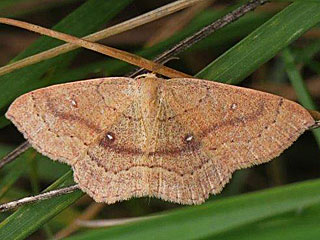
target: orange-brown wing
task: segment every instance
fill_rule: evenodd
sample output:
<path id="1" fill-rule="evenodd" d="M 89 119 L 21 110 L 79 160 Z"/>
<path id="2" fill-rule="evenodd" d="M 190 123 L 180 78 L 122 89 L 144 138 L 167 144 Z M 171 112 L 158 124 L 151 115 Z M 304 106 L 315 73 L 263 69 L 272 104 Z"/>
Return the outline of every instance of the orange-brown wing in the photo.
<path id="1" fill-rule="evenodd" d="M 129 78 L 107 78 L 103 79 L 96 79 L 57 85 L 37 90 L 23 95 L 14 101 L 7 112 L 5 116 L 13 122 L 35 149 L 55 160 L 59 160 L 70 164 L 82 157 L 90 144 L 101 134 L 105 128 L 113 122 L 132 101 L 134 92 L 134 80 Z"/>
<path id="2" fill-rule="evenodd" d="M 107 128 L 105 136 L 101 135 L 99 140 L 88 149 L 87 155 L 73 166 L 75 173 L 75 179 L 81 188 L 97 201 L 102 202 L 112 203 L 136 196 L 154 196 L 170 201 L 186 204 L 200 204 L 212 193 L 219 193 L 231 177 L 232 172 L 240 168 L 267 161 L 279 154 L 287 147 L 306 129 L 315 122 L 305 109 L 294 103 L 272 95 L 242 88 L 195 79 L 174 79 L 164 82 L 158 89 L 156 116 L 153 120 L 155 127 L 146 130 L 152 133 L 154 140 L 146 143 L 144 137 L 146 125 L 141 114 L 141 102 L 138 97 L 123 113 L 124 117 L 120 118 Z M 154 146 L 146 148 L 145 144 Z"/>
<path id="3" fill-rule="evenodd" d="M 262 92 L 234 86 L 197 79 L 172 79 L 167 81 L 165 88 L 165 97 L 168 107 L 173 114 L 169 119 L 168 124 L 174 121 L 188 130 L 189 143 L 198 146 L 189 156 L 190 160 L 181 161 L 176 156 L 175 168 L 180 168 L 180 171 L 189 171 L 190 168 L 194 168 L 192 185 L 194 189 L 204 188 L 204 192 L 218 193 L 229 180 L 234 170 L 266 162 L 277 156 L 288 147 L 307 129 L 315 123 L 309 112 L 299 105 L 281 97 Z M 199 167 L 199 159 L 203 160 Z M 205 199 L 209 194 L 204 194 Z M 187 163 L 188 167 L 183 166 Z M 187 173 L 184 178 L 188 177 Z M 184 136 L 176 136 L 180 138 Z"/>

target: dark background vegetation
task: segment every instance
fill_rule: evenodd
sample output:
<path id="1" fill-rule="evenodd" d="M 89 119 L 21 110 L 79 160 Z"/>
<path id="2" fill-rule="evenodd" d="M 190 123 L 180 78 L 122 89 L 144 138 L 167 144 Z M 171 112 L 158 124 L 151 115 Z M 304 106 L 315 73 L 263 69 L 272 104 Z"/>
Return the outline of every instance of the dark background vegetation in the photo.
<path id="1" fill-rule="evenodd" d="M 271 162 L 236 172 L 232 180 L 220 195 L 211 197 L 208 201 L 212 204 L 231 196 L 238 196 L 246 193 L 319 178 L 320 162 L 319 147 L 312 132 L 308 131 L 285 152 Z M 201 9 L 188 12 L 195 16 L 181 25 L 181 29 L 170 30 L 172 19 L 181 18 L 185 10 L 170 16 L 124 33 L 105 39 L 101 43 L 131 52 L 141 53 L 141 49 L 148 49 L 153 44 L 155 51 L 144 54 L 150 59 L 162 50 L 169 48 L 174 40 L 188 35 L 208 23 L 230 11 L 240 1 L 225 1 L 219 0 Z M 58 234 L 58 236 L 68 235 L 75 230 L 79 234 L 89 230 L 73 223 L 79 218 L 96 219 L 114 219 L 141 216 L 186 207 L 152 198 L 133 199 L 111 205 L 98 204 L 85 195 L 34 232 L 28 239 L 46 239 Z M 192 75 L 196 74 L 229 49 L 238 43 L 250 33 L 290 4 L 289 2 L 272 2 L 247 15 L 239 21 L 214 34 L 197 44 L 166 64 L 171 67 Z M 70 167 L 50 160 L 30 150 L 0 172 L 0 195 L 1 203 L 38 193 L 65 174 Z M 42 82 L 36 88 L 50 84 L 104 76 L 122 76 L 135 69 L 126 64 L 122 64 L 103 55 L 85 50 L 76 50 L 77 55 L 71 57 L 69 62 L 59 69 L 59 61 L 55 63 L 34 80 Z M 51 1 L 21 0 L 19 1 L 3 1 L 0 5 L 0 15 L 15 18 L 50 28 L 88 1 L 72 0 Z M 290 50 L 295 57 L 295 66 L 307 85 L 315 104 L 320 100 L 320 64 L 319 59 L 320 31 L 319 27 L 314 27 L 302 35 L 290 45 Z M 288 78 L 288 70 L 280 50 L 272 59 L 256 67 L 239 85 L 281 95 L 298 102 L 296 91 Z M 0 25 L 0 66 L 4 65 L 35 42 L 39 37 L 38 35 L 18 28 Z M 113 25 L 173 1 L 164 1 L 134 0 L 113 17 L 91 32 Z M 13 125 L 2 119 L 0 133 L 0 152 L 2 156 L 25 140 Z M 248 234 L 259 221 L 237 228 L 232 228 L 224 234 L 215 232 L 217 239 L 227 239 Z M 165 30 L 169 32 L 167 39 L 162 39 L 159 47 L 152 42 L 155 37 L 161 35 Z M 282 220 L 276 219 L 276 224 L 282 221 L 291 221 L 291 211 Z M 0 213 L 0 221 L 6 219 L 12 212 Z M 151 231 L 146 230 L 146 238 L 157 238 Z M 177 228 L 177 238 L 182 235 L 183 229 Z M 88 27 L 80 22 L 73 22 L 84 28 Z M 27 83 L 16 87 L 28 88 Z M 21 79 L 10 79 L 13 83 Z M 0 92 L 0 94 L 12 94 L 7 92 Z M 4 91 L 11 91 L 11 89 L 0 89 Z M 172 224 L 179 225 L 178 221 Z M 270 222 L 272 218 L 265 220 Z"/>

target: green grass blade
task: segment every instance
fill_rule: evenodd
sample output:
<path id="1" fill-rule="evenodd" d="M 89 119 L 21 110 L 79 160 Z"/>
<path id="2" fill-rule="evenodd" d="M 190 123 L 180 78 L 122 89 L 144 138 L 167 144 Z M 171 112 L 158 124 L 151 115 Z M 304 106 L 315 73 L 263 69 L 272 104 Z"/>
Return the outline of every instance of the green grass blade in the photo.
<path id="1" fill-rule="evenodd" d="M 103 230 L 91 231 L 73 239 L 99 239 L 108 237 L 112 239 L 117 237 L 121 239 L 144 239 L 147 235 L 165 239 L 177 238 L 182 239 L 191 239 L 215 235 L 222 232 L 230 231 L 238 227 L 260 220 L 320 202 L 320 181 L 313 181 L 304 183 L 288 186 L 234 198 L 224 199 L 209 203 L 202 206 L 186 208 L 172 212 L 160 218 L 144 222 Z M 274 56 L 277 52 L 315 24 L 320 19 L 319 8 L 315 9 L 314 4 L 294 3 L 274 17 L 237 45 L 225 54 L 215 62 L 220 62 L 210 69 L 209 73 L 217 70 L 220 75 L 231 82 L 236 82 L 241 80 L 264 62 Z M 80 192 L 74 195 L 70 194 L 21 208 L 0 224 L 0 239 L 22 239 L 29 235 L 66 207 L 79 198 L 82 193 Z M 20 88 L 24 91 L 28 91 L 28 84 L 34 84 L 31 88 L 38 88 L 52 80 L 52 76 L 57 76 L 70 60 L 64 63 L 62 68 L 56 68 L 49 65 L 39 69 L 46 74 L 51 67 L 50 77 L 45 77 L 45 82 L 39 83 L 41 75 L 32 82 L 25 78 L 25 85 L 11 87 L 14 91 L 9 94 L 17 95 L 16 88 Z M 4 109 L 10 101 L 0 95 L 0 103 Z M 63 180 L 71 184 L 72 178 L 70 172 Z M 269 48 L 274 42 L 270 39 L 274 37 L 277 39 L 276 48 Z M 24 69 L 4 76 L 26 73 Z M 36 68 L 30 65 L 31 72 L 36 77 Z M 254 38 L 258 32 L 260 34 L 254 42 Z M 309 14 L 313 14 L 313 19 L 309 19 Z M 234 61 L 233 56 L 240 57 Z M 224 68 L 231 72 L 223 72 Z M 47 61 L 38 65 L 47 64 Z M 1 99 L 7 100 L 4 104 Z M 312 6 L 310 10 L 306 5 Z M 7 87 L 10 82 L 8 77 Z M 284 38 L 283 42 L 280 36 Z"/>
<path id="2" fill-rule="evenodd" d="M 300 62 L 307 63 L 320 51 L 320 40 L 316 40 L 311 43 L 303 48 L 304 49 L 299 49 L 295 51 L 294 52 L 295 57 L 296 61 Z"/>
<path id="3" fill-rule="evenodd" d="M 0 200 L 14 183 L 23 175 L 26 170 L 26 161 L 25 157 L 27 153 L 26 153 L 16 159 L 15 160 L 15 161 L 11 163 L 3 169 L 2 169 L 1 173 L 0 190 Z M 27 151 L 30 152 L 30 151 L 31 150 Z"/>
<path id="4" fill-rule="evenodd" d="M 232 43 L 236 40 L 245 36 L 262 24 L 272 16 L 269 14 L 258 14 L 252 13 L 242 18 L 238 21 L 220 30 L 208 38 L 203 40 L 195 45 L 190 49 L 188 51 L 198 50 L 215 49 L 224 44 Z M 121 76 L 134 68 L 123 61 L 111 60 L 99 61 L 101 62 L 90 63 L 76 69 L 67 70 L 60 74 L 55 75 L 55 78 L 59 79 L 63 82 L 67 82 L 85 78 L 89 73 L 98 72 L 104 72 L 104 75 L 109 76 Z M 217 11 L 207 10 L 197 17 L 183 30 L 176 34 L 172 37 L 152 47 L 143 49 L 135 53 L 139 55 L 150 59 L 165 50 L 177 43 L 185 37 L 205 26 L 217 18 L 223 12 Z"/>
<path id="5" fill-rule="evenodd" d="M 1 112 L 3 115 L 8 106 L 15 98 L 24 93 L 34 89 L 52 84 L 59 81 L 59 79 L 51 79 L 50 77 L 68 65 L 78 51 L 74 51 L 43 62 L 26 67 L 0 77 L 0 106 Z M 91 0 L 86 2 L 54 27 L 53 29 L 71 34 L 79 37 L 84 36 L 94 31 L 98 30 L 100 26 L 110 19 L 131 2 L 133 0 L 122 0 L 124 1 L 110 0 L 106 1 L 102 0 Z M 13 61 L 38 53 L 56 46 L 63 42 L 46 37 L 42 37 L 24 52 L 18 55 Z"/>
<path id="6" fill-rule="evenodd" d="M 8 240 L 15 239 L 24 239 L 28 236 L 35 231 L 45 223 L 67 207 L 69 206 L 82 196 L 84 194 L 79 190 L 75 191 L 75 192 L 50 199 L 41 201 L 34 204 L 21 207 L 15 212 L 7 218 L 2 222 L 0 224 L 0 239 L 4 239 Z M 72 171 L 70 171 L 59 179 L 46 190 L 52 190 L 58 188 L 69 186 L 74 184 L 72 175 Z"/>
<path id="7" fill-rule="evenodd" d="M 282 51 L 282 58 L 285 64 L 286 70 L 290 81 L 293 87 L 294 88 L 299 100 L 304 107 L 308 109 L 314 110 L 318 109 L 312 98 L 296 66 L 294 61 L 294 57 L 289 48 L 287 48 Z M 320 147 L 320 129 L 314 129 L 312 131 L 315 137 L 319 147 Z"/>
<path id="8" fill-rule="evenodd" d="M 13 184 L 23 173 L 23 165 L 25 162 L 23 158 L 18 158 L 12 163 L 7 165 L 2 169 L 0 171 L 0 180 L 1 178 L 0 185 L 0 199 L 3 197 L 8 190 Z M 7 154 L 15 148 L 7 146 L 0 145 L 0 159 L 1 159 Z"/>
<path id="9" fill-rule="evenodd" d="M 151 236 L 155 239 L 201 239 L 207 236 L 211 236 L 234 229 L 241 226 L 252 223 L 276 215 L 304 208 L 311 205 L 320 203 L 320 180 L 314 180 L 275 188 L 254 193 L 246 194 L 240 196 L 227 198 L 204 204 L 200 206 L 188 207 L 178 210 L 170 212 L 163 216 L 145 221 L 114 227 L 108 229 L 92 230 L 77 236 L 68 238 L 69 240 L 100 239 L 124 239 L 129 240 L 142 239 L 146 236 Z"/>
<path id="10" fill-rule="evenodd" d="M 320 235 L 320 230 L 318 222 L 320 215 L 320 205 L 316 205 L 305 209 L 292 212 L 290 214 L 286 214 L 272 218 L 261 221 L 257 223 L 251 224 L 223 234 L 214 235 L 214 240 L 221 240 L 225 239 L 232 240 L 245 240 L 249 239 L 262 240 L 293 240 L 312 240 L 317 239 Z M 212 239 L 212 237 L 209 237 L 205 239 Z"/>
<path id="11" fill-rule="evenodd" d="M 0 3 L 0 15 L 4 17 L 13 17 L 28 14 L 30 14 L 36 11 L 43 10 L 48 10 L 48 9 L 78 1 L 82 1 L 80 0 L 68 0 L 60 1 L 46 2 L 45 4 L 41 4 L 36 0 L 1 0 Z"/>
<path id="12" fill-rule="evenodd" d="M 309 29 L 317 24 L 320 20 L 320 4 L 312 3 L 297 2 L 290 5 L 253 32 L 244 39 L 221 56 L 210 64 L 207 67 L 197 74 L 197 77 L 228 83 L 236 84 L 241 81 L 261 65 L 272 58 L 281 50 L 295 40 Z"/>
<path id="13" fill-rule="evenodd" d="M 23 0 L 2 0 L 0 3 L 0 10 L 1 10 L 8 7 L 13 6 L 18 3 L 25 1 Z"/>
<path id="14" fill-rule="evenodd" d="M 302 78 L 296 66 L 294 61 L 294 57 L 289 48 L 285 48 L 282 52 L 282 58 L 285 64 L 286 70 L 290 80 L 297 94 L 299 101 L 303 104 L 305 108 L 315 110 L 317 109 L 316 105 L 312 99 Z"/>
<path id="15" fill-rule="evenodd" d="M 101 71 L 105 72 L 105 75 L 120 75 L 133 69 L 133 67 L 123 62 L 115 60 L 107 60 L 99 63 L 89 64 L 89 66 L 85 66 L 75 70 L 55 69 L 51 71 L 49 77 L 48 76 L 44 79 L 41 79 L 41 85 L 38 84 L 33 86 L 29 85 L 29 91 L 39 87 L 43 87 L 55 83 L 60 83 L 75 80 L 82 79 L 90 73 L 97 71 Z M 236 22 L 219 31 L 203 41 L 195 45 L 193 49 L 205 48 L 209 47 L 214 48 L 219 45 L 234 41 L 233 38 L 242 38 L 254 29 L 270 18 L 271 14 L 261 14 L 252 13 L 242 18 Z M 216 11 L 208 10 L 198 16 L 182 31 L 165 41 L 153 47 L 137 52 L 137 54 L 148 58 L 153 57 L 172 46 L 181 40 L 205 26 L 231 10 Z M 0 128 L 5 126 L 10 122 L 2 116 L 0 118 Z M 2 107 L 6 110 L 6 104 L 0 105 L 0 109 Z M 30 78 L 36 79 L 32 71 Z M 19 83 L 12 81 L 12 87 Z M 65 55 L 61 61 L 66 61 Z M 27 90 L 23 90 L 22 94 L 27 91 Z M 17 71 L 23 71 L 23 69 Z M 1 99 L 1 93 L 0 95 L 0 101 Z"/>
<path id="16" fill-rule="evenodd" d="M 53 199 L 47 200 L 36 204 L 21 208 L 0 224 L 0 239 L 22 239 L 38 229 L 42 225 L 65 208 L 71 204 L 83 194 L 80 190 L 73 193 Z M 107 1 L 95 0 L 90 0 L 84 4 L 70 15 L 58 24 L 55 29 L 67 32 L 79 36 L 86 35 L 95 30 L 108 19 L 112 17 L 132 0 L 119 1 L 111 0 Z M 65 55 L 31 66 L 25 68 L 6 75 L 0 79 L 3 90 L 0 96 L 0 105 L 5 106 L 6 97 L 14 96 L 23 92 L 28 88 L 37 88 L 43 84 L 47 86 L 48 76 L 40 81 L 41 75 L 45 73 L 50 68 L 56 71 L 68 65 L 75 53 L 69 53 L 69 58 Z M 16 59 L 24 58 L 26 56 L 39 52 L 57 45 L 59 41 L 43 37 L 39 40 L 25 52 L 19 55 Z M 60 186 L 61 187 L 73 183 L 70 171 L 67 176 L 58 180 L 54 187 Z M 60 64 L 58 68 L 54 69 L 56 64 Z M 70 28 L 73 31 L 66 31 Z M 12 79 L 17 79 L 14 83 Z"/>
<path id="17" fill-rule="evenodd" d="M 29 149 L 24 153 L 12 162 L 4 167 L 0 172 L 0 199 L 2 198 L 18 179 L 23 176 L 28 176 L 28 159 L 36 154 L 35 160 L 36 160 L 38 167 L 43 171 L 39 171 L 39 177 L 43 180 L 49 182 L 54 181 L 66 173 L 71 168 L 65 164 L 60 163 L 49 159 L 45 157 L 40 154 L 36 153 L 34 149 Z M 13 149 L 11 148 L 1 146 L 0 153 L 4 152 L 3 150 L 8 149 Z M 9 150 L 5 151 L 5 152 L 9 152 Z M 3 156 L 5 154 L 0 154 Z"/>

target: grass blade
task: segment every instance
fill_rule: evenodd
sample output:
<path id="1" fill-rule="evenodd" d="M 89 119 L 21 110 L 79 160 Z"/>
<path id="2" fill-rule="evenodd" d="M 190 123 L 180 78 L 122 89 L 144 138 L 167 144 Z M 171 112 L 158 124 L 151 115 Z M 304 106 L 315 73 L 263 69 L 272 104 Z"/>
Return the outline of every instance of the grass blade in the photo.
<path id="1" fill-rule="evenodd" d="M 100 239 L 104 238 L 139 239 L 151 236 L 160 239 L 169 239 L 173 238 L 186 239 L 202 238 L 216 235 L 223 232 L 230 231 L 242 226 L 277 215 L 309 206 L 320 202 L 320 180 L 317 180 L 283 187 L 246 195 L 210 202 L 201 206 L 184 208 L 172 212 L 167 215 L 156 219 L 113 228 L 91 231 L 69 239 Z M 310 3 L 306 4 L 300 3 L 294 3 L 273 18 L 230 50 L 206 69 L 202 76 L 211 79 L 215 79 L 213 71 L 218 71 L 217 76 L 221 76 L 222 81 L 239 82 L 264 62 L 268 60 L 283 48 L 320 20 L 320 7 L 316 4 Z M 76 195 L 70 194 L 21 208 L 0 224 L 0 239 L 21 239 L 29 235 L 59 212 L 81 196 L 81 192 Z M 71 173 L 60 181 L 71 183 L 72 179 Z M 273 42 L 272 38 L 276 38 L 277 43 Z M 52 75 L 58 74 L 56 70 Z M 314 18 L 309 18 L 312 13 Z"/>
<path id="2" fill-rule="evenodd" d="M 320 203 L 320 180 L 315 180 L 262 191 L 219 200 L 199 206 L 184 208 L 176 211 L 170 212 L 166 215 L 145 221 L 138 222 L 126 225 L 113 227 L 108 229 L 92 230 L 77 236 L 68 238 L 68 240 L 101 239 L 124 239 L 129 240 L 142 239 L 146 236 L 153 236 L 154 239 L 201 239 L 205 237 L 220 233 L 273 216 L 291 211 L 294 211 L 311 205 Z"/>
<path id="3" fill-rule="evenodd" d="M 42 11 L 62 5 L 65 5 L 73 2 L 82 1 L 80 0 L 74 0 L 52 1 L 48 1 L 42 2 L 38 0 L 2 0 L 0 3 L 0 15 L 2 16 L 11 17 L 29 14 L 31 14 L 34 12 L 42 10 Z"/>
<path id="4" fill-rule="evenodd" d="M 275 56 L 278 52 L 291 43 L 309 29 L 319 23 L 320 19 L 320 4 L 314 3 L 295 2 L 283 10 L 257 29 L 236 45 L 222 55 L 197 74 L 197 77 L 228 83 L 236 84 L 241 81 L 261 65 Z"/>
<path id="5" fill-rule="evenodd" d="M 282 52 L 282 58 L 285 64 L 286 70 L 290 80 L 297 94 L 299 101 L 303 104 L 305 108 L 313 110 L 316 110 L 316 106 L 310 95 L 304 82 L 296 66 L 294 61 L 294 57 L 289 48 L 285 48 Z"/>
<path id="6" fill-rule="evenodd" d="M 316 205 L 309 208 L 292 212 L 290 214 L 286 214 L 272 218 L 242 227 L 236 230 L 221 234 L 215 235 L 214 238 L 216 240 L 228 239 L 229 240 L 245 240 L 249 239 L 264 240 L 293 240 L 291 239 L 300 240 L 313 240 L 318 238 L 320 234 L 320 229 L 318 226 L 318 221 L 320 214 L 320 205 Z M 208 237 L 207 239 L 212 239 L 212 237 Z"/>
<path id="7" fill-rule="evenodd" d="M 35 231 L 45 223 L 74 202 L 82 196 L 83 194 L 79 189 L 67 195 L 63 195 L 52 199 L 46 200 L 41 201 L 35 204 L 24 206 L 20 208 L 14 213 L 4 220 L 0 225 L 0 239 L 4 239 L 8 240 L 13 239 L 24 239 L 28 236 Z M 68 186 L 74 184 L 72 175 L 72 171 L 70 171 L 67 173 L 48 188 L 46 189 L 47 191 Z"/>
<path id="8" fill-rule="evenodd" d="M 52 84 L 59 81 L 59 79 L 51 79 L 50 76 L 64 69 L 64 67 L 68 65 L 78 51 L 73 51 L 73 52 L 59 56 L 55 58 L 18 70 L 0 77 L 1 86 L 0 87 L 0 107 L 2 115 L 5 112 L 7 107 L 15 98 L 24 93 L 34 89 Z M 102 0 L 89 0 L 55 26 L 54 29 L 63 32 L 80 37 L 81 37 L 97 30 L 103 24 L 114 16 L 122 9 L 132 1 L 130 0 L 119 1 L 113 0 L 104 1 Z M 46 37 L 42 37 L 25 51 L 17 56 L 13 61 L 17 60 L 54 47 L 62 43 L 63 42 Z"/>
<path id="9" fill-rule="evenodd" d="M 296 66 L 294 61 L 294 57 L 289 48 L 287 48 L 283 50 L 282 54 L 282 58 L 285 64 L 285 67 L 290 81 L 297 94 L 299 100 L 304 107 L 311 110 L 315 110 L 317 109 L 316 105 L 312 99 L 312 98 Z M 320 129 L 314 129 L 312 131 L 318 144 L 319 147 L 320 145 Z"/>

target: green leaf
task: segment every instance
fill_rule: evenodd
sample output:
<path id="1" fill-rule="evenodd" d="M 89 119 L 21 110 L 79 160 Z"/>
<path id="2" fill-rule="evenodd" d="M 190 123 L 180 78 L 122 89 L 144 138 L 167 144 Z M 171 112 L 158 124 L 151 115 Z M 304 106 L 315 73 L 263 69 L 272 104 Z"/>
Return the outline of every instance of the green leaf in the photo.
<path id="1" fill-rule="evenodd" d="M 49 159 L 45 157 L 38 153 L 36 153 L 34 149 L 29 149 L 24 153 L 13 161 L 5 166 L 0 172 L 0 199 L 2 198 L 18 179 L 23 176 L 27 176 L 28 172 L 28 159 L 36 154 L 35 161 L 36 159 L 38 167 L 42 170 L 39 172 L 39 176 L 43 180 L 49 181 L 53 181 L 65 174 L 65 173 L 71 168 L 65 164 L 60 163 Z M 5 152 L 10 152 L 9 149 L 12 150 L 12 147 L 8 147 L 0 146 L 1 159 L 5 154 Z"/>
<path id="2" fill-rule="evenodd" d="M 71 204 L 83 194 L 80 190 L 76 192 L 41 202 L 21 208 L 0 224 L 0 239 L 23 239 L 38 229 L 38 228 Z M 70 60 L 74 57 L 74 52 L 55 58 L 17 71 L 6 75 L 0 78 L 2 91 L 0 97 L 0 105 L 5 106 L 10 100 L 7 98 L 14 98 L 18 95 L 31 89 L 40 87 L 42 85 L 47 85 L 47 81 L 51 77 L 46 77 L 39 81 L 42 75 L 51 68 L 51 76 L 54 71 L 59 71 L 69 64 Z M 104 1 L 100 0 L 89 0 L 58 24 L 55 29 L 73 34 L 79 36 L 86 35 L 95 30 L 108 19 L 112 17 L 132 0 L 119 1 L 113 0 Z M 52 47 L 58 45 L 59 41 L 43 37 L 39 40 L 25 52 L 19 55 L 16 59 L 24 58 L 25 57 Z M 66 176 L 59 179 L 50 189 L 66 186 L 73 183 L 71 170 Z M 60 67 L 56 67 L 57 63 Z M 13 83 L 13 79 L 16 79 Z"/>
<path id="3" fill-rule="evenodd" d="M 297 94 L 299 100 L 303 105 L 305 108 L 309 109 L 316 110 L 317 108 L 309 93 L 305 84 L 296 66 L 294 61 L 294 57 L 289 48 L 287 48 L 282 51 L 282 58 L 285 64 L 286 70 L 290 80 Z"/>
<path id="4" fill-rule="evenodd" d="M 0 3 L 0 10 L 1 10 L 8 7 L 13 6 L 18 3 L 25 1 L 23 0 L 2 0 Z"/>
<path id="5" fill-rule="evenodd" d="M 275 56 L 278 52 L 291 43 L 309 29 L 317 24 L 320 20 L 320 4 L 314 3 L 295 2 L 277 14 L 233 47 L 218 58 L 197 74 L 197 77 L 206 79 L 235 84 L 241 81 L 261 65 Z"/>
<path id="6" fill-rule="evenodd" d="M 10 17 L 19 16 L 25 14 L 30 14 L 36 11 L 48 9 L 59 6 L 60 5 L 65 5 L 73 2 L 80 1 L 82 0 L 69 0 L 59 1 L 47 2 L 44 4 L 39 4 L 38 0 L 1 0 L 0 3 L 0 15 L 4 17 Z"/>
<path id="7" fill-rule="evenodd" d="M 234 42 L 234 39 L 242 38 L 259 26 L 272 16 L 269 14 L 259 14 L 251 13 L 244 17 L 220 30 L 198 43 L 188 50 L 188 52 L 196 50 L 211 49 L 215 49 L 222 45 Z M 203 12 L 192 21 L 184 30 L 180 31 L 169 39 L 149 48 L 145 48 L 136 52 L 136 54 L 150 59 L 176 44 L 181 40 L 209 24 L 220 16 L 228 11 L 216 11 L 208 10 Z M 67 70 L 60 74 L 55 75 L 55 79 L 61 79 L 62 82 L 67 82 L 85 78 L 88 74 L 98 72 L 104 72 L 104 75 L 111 76 L 120 76 L 123 74 L 128 73 L 133 67 L 127 63 L 116 60 L 106 60 L 87 64 L 85 66 L 75 69 Z"/>
<path id="8" fill-rule="evenodd" d="M 92 240 L 99 239 L 124 239 L 129 240 L 142 239 L 146 236 L 150 236 L 154 239 L 201 239 L 210 235 L 214 240 L 214 235 L 220 233 L 229 231 L 238 227 L 253 223 L 257 221 L 265 219 L 272 216 L 282 214 L 287 212 L 300 210 L 309 206 L 320 203 L 320 180 L 314 180 L 301 183 L 284 186 L 249 194 L 244 194 L 240 196 L 227 198 L 204 204 L 200 206 L 188 207 L 167 213 L 152 219 L 110 228 L 97 230 L 92 230 L 74 237 L 66 238 L 70 240 L 80 240 L 88 239 Z"/>
<path id="9" fill-rule="evenodd" d="M 26 168 L 26 158 L 25 160 L 26 155 L 30 153 L 33 150 L 28 150 L 27 152 L 20 156 L 13 162 L 9 164 L 3 169 L 1 171 L 0 192 L 0 200 L 10 188 L 23 174 Z"/>
<path id="10" fill-rule="evenodd" d="M 296 61 L 301 62 L 308 63 L 320 50 L 320 40 L 316 40 L 311 43 L 303 48 L 296 51 L 294 53 L 296 60 Z"/>
<path id="11" fill-rule="evenodd" d="M 28 236 L 35 231 L 45 223 L 67 207 L 69 206 L 82 196 L 83 194 L 79 189 L 69 194 L 64 195 L 50 199 L 37 202 L 37 203 L 20 207 L 17 211 L 0 223 L 0 239 L 4 239 L 8 240 L 13 239 L 24 239 Z M 72 171 L 71 170 L 45 190 L 47 191 L 68 186 L 74 184 L 72 175 Z"/>
<path id="12" fill-rule="evenodd" d="M 64 69 L 76 55 L 80 51 L 74 51 L 69 53 L 61 55 L 52 59 L 20 69 L 0 77 L 1 86 L 0 87 L 0 107 L 2 114 L 6 111 L 7 106 L 18 96 L 31 90 L 51 84 L 59 82 L 59 79 L 52 79 L 51 76 Z M 81 37 L 98 30 L 100 26 L 116 15 L 120 11 L 133 0 L 125 0 L 121 1 L 113 0 L 89 0 L 55 26 L 53 29 L 76 36 Z M 47 37 L 41 37 L 24 52 L 18 55 L 13 61 L 18 60 L 54 47 L 60 45 L 62 42 L 58 40 Z"/>
<path id="13" fill-rule="evenodd" d="M 279 216 L 271 218 L 252 224 L 239 228 L 235 230 L 216 235 L 214 235 L 214 239 L 217 240 L 227 239 L 230 240 L 245 240 L 249 239 L 264 240 L 293 240 L 312 240 L 317 239 L 320 235 L 320 229 L 318 226 L 318 220 L 320 216 L 320 205 L 316 205 L 305 209 L 301 209 L 292 213 Z M 209 237 L 205 239 L 212 239 L 212 237 Z"/>
<path id="14" fill-rule="evenodd" d="M 176 238 L 181 239 L 191 239 L 212 236 L 234 230 L 239 227 L 252 224 L 257 221 L 261 221 L 280 214 L 300 209 L 313 204 L 319 203 L 320 199 L 319 186 L 319 180 L 298 184 L 233 198 L 223 199 L 194 207 L 186 207 L 155 219 L 114 228 L 90 231 L 74 239 L 101 239 L 102 237 L 135 239 L 149 237 L 168 239 Z M 251 38 L 251 42 L 246 39 L 236 45 L 238 52 L 233 49 L 227 52 L 228 56 L 236 56 L 240 58 L 243 54 L 245 60 L 242 66 L 239 62 L 234 62 L 232 58 L 217 60 L 217 62 L 224 61 L 217 69 L 221 76 L 227 76 L 226 73 L 221 74 L 221 69 L 228 68 L 228 74 L 238 81 L 242 79 L 263 63 L 276 54 L 282 48 L 271 48 L 271 54 L 267 53 L 271 45 L 274 31 L 274 37 L 284 46 L 303 33 L 298 31 L 302 27 L 305 31 L 317 22 L 319 15 L 314 4 L 301 4 L 296 3 L 291 5 L 254 32 L 261 33 L 255 43 Z M 79 197 L 69 194 L 64 201 L 55 201 L 61 197 L 23 207 L 0 224 L 0 239 L 21 239 L 29 235 L 56 214 L 69 205 Z M 42 85 L 48 85 L 48 81 L 59 75 L 70 62 L 66 61 L 61 68 L 55 68 L 48 74 L 47 68 L 44 72 L 50 77 L 43 78 L 46 82 L 32 87 L 37 88 Z M 66 178 L 71 185 L 72 179 L 71 172 Z M 307 19 L 310 14 L 314 15 L 313 20 Z M 12 89 L 24 87 L 25 85 L 11 87 Z M 213 34 L 213 39 L 219 32 Z M 310 5 L 313 10 L 306 7 Z M 257 49 L 261 55 L 256 54 Z M 298 12 L 298 4 L 301 8 Z M 284 37 L 284 41 L 278 37 Z M 110 65 L 104 68 L 109 69 Z M 305 24 L 302 20 L 307 20 Z M 0 104 L 4 103 L 0 99 Z"/>
<path id="15" fill-rule="evenodd" d="M 293 87 L 294 88 L 299 100 L 304 107 L 311 110 L 315 110 L 318 108 L 312 99 L 312 98 L 296 66 L 294 61 L 294 57 L 289 48 L 287 48 L 283 50 L 282 54 L 282 58 L 285 64 L 286 70 L 290 80 Z M 320 129 L 314 129 L 312 131 L 315 137 L 319 147 L 320 147 Z"/>
<path id="16" fill-rule="evenodd" d="M 42 86 L 38 85 L 28 90 L 31 90 L 51 84 L 72 81 L 84 78 L 90 73 L 103 71 L 107 75 L 120 75 L 133 69 L 133 67 L 124 62 L 113 60 L 108 60 L 95 63 L 89 64 L 74 70 L 64 69 L 59 71 L 57 70 L 51 72 L 49 77 L 42 79 Z M 234 38 L 237 38 L 245 36 L 250 32 L 269 18 L 271 14 L 258 14 L 252 13 L 212 35 L 212 36 L 197 44 L 191 49 L 202 49 L 210 47 L 212 49 L 222 44 L 234 41 Z M 172 46 L 181 40 L 205 26 L 229 11 L 230 10 L 217 11 L 207 10 L 193 20 L 184 30 L 179 32 L 172 37 L 150 48 L 139 51 L 136 54 L 149 58 L 151 58 Z M 0 117 L 0 128 L 8 125 L 9 121 L 3 117 Z M 13 82 L 12 87 L 16 88 L 15 84 L 19 83 Z M 32 74 L 30 78 L 35 79 L 35 78 Z M 0 104 L 0 108 L 5 106 Z M 67 60 L 64 56 L 63 61 Z M 23 90 L 23 93 L 28 91 Z M 24 69 L 16 71 L 18 72 Z"/>

